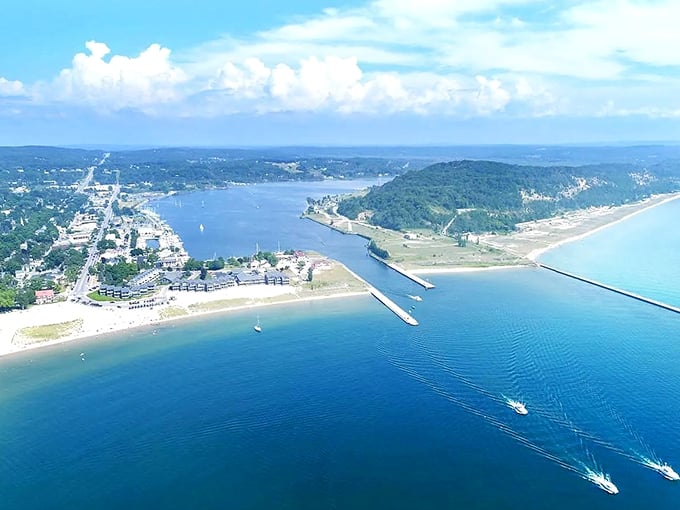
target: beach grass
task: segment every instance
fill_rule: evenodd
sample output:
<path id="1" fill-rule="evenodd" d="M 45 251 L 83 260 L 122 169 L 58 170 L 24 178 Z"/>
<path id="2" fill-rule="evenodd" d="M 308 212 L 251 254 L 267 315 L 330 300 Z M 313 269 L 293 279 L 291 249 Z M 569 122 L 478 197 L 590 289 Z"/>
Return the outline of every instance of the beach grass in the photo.
<path id="1" fill-rule="evenodd" d="M 250 304 L 254 304 L 255 300 L 251 298 L 236 298 L 232 299 L 226 299 L 196 303 L 189 305 L 189 310 L 192 312 L 204 312 L 215 311 L 235 307 L 246 306 Z"/>
<path id="2" fill-rule="evenodd" d="M 18 332 L 23 338 L 23 343 L 30 344 L 39 343 L 58 339 L 77 332 L 82 327 L 83 319 L 78 319 L 61 323 L 39 326 L 25 327 Z"/>
<path id="3" fill-rule="evenodd" d="M 426 229 L 417 229 L 401 232 L 352 221 L 351 226 L 351 233 L 348 229 L 348 221 L 343 218 L 310 213 L 308 218 L 342 232 L 355 234 L 374 241 L 377 246 L 388 251 L 390 255 L 389 261 L 407 269 L 420 269 L 470 267 L 485 267 L 519 265 L 524 265 L 530 263 L 525 258 L 482 242 L 477 242 L 478 237 L 470 234 L 466 246 L 459 246 L 456 238 L 438 234 Z M 329 225 L 332 219 L 334 225 Z"/>
<path id="4" fill-rule="evenodd" d="M 304 282 L 301 286 L 298 295 L 302 297 L 333 294 L 341 292 L 359 292 L 366 291 L 366 285 L 362 282 L 356 279 L 343 265 L 336 262 L 332 262 L 332 267 L 327 269 L 320 270 L 314 273 L 313 278 L 311 282 Z"/>
<path id="5" fill-rule="evenodd" d="M 186 316 L 190 313 L 185 308 L 177 306 L 170 306 L 166 308 L 159 311 L 159 317 L 162 319 L 167 319 L 176 318 Z"/>

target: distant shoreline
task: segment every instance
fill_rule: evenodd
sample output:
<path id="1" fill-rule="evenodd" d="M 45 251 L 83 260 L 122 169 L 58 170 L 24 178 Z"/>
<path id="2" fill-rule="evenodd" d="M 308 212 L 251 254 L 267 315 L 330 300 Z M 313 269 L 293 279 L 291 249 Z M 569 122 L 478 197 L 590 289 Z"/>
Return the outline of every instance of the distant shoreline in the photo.
<path id="1" fill-rule="evenodd" d="M 545 253 L 561 246 L 565 244 L 577 241 L 583 239 L 603 230 L 625 221 L 644 212 L 661 205 L 667 204 L 680 198 L 680 193 L 675 193 L 663 199 L 633 211 L 622 217 L 596 227 L 586 232 L 557 241 L 543 248 L 539 248 L 532 251 L 525 257 L 533 262 L 539 257 Z M 637 203 L 639 204 L 645 203 L 644 201 Z"/>

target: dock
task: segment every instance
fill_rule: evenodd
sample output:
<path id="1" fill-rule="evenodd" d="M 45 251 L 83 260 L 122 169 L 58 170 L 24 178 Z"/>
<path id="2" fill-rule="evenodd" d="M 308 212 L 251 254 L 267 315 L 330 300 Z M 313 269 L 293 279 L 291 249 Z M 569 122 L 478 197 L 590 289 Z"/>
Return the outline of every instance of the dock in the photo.
<path id="1" fill-rule="evenodd" d="M 415 275 L 411 273 L 397 265 L 389 262 L 385 260 L 371 252 L 369 252 L 369 255 L 376 260 L 411 280 L 428 290 L 436 288 L 434 285 Z"/>
<path id="2" fill-rule="evenodd" d="M 555 268 L 546 264 L 538 263 L 537 265 L 540 267 L 577 280 L 631 298 L 660 308 L 680 314 L 680 308 L 631 292 L 584 277 Z"/>

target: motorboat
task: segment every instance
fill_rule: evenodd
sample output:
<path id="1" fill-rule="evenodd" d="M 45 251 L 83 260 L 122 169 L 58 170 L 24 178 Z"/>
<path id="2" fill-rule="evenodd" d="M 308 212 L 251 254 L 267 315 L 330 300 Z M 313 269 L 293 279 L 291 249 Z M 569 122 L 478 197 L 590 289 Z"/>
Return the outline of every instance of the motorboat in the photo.
<path id="1" fill-rule="evenodd" d="M 513 400 L 508 400 L 508 404 L 517 414 L 522 415 L 526 415 L 528 414 L 528 410 L 526 408 L 525 404 L 521 402 Z"/>
<path id="2" fill-rule="evenodd" d="M 588 474 L 588 479 L 596 485 L 602 490 L 610 494 L 614 495 L 619 493 L 617 486 L 610 480 L 609 476 L 601 473 L 592 473 L 592 472 Z"/>
<path id="3" fill-rule="evenodd" d="M 675 481 L 680 480 L 680 476 L 671 466 L 666 463 L 661 464 L 653 464 L 653 468 L 665 478 L 671 481 Z"/>

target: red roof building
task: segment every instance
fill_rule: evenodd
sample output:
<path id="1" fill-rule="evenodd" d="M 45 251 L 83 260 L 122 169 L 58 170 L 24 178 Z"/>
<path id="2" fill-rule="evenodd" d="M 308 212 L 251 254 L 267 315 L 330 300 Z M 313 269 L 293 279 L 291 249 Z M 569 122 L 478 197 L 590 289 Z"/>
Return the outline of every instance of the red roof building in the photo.
<path id="1" fill-rule="evenodd" d="M 54 292 L 51 288 L 46 290 L 39 290 L 35 291 L 36 301 L 37 304 L 51 303 L 54 299 Z"/>

